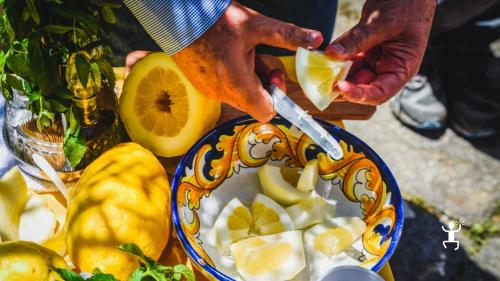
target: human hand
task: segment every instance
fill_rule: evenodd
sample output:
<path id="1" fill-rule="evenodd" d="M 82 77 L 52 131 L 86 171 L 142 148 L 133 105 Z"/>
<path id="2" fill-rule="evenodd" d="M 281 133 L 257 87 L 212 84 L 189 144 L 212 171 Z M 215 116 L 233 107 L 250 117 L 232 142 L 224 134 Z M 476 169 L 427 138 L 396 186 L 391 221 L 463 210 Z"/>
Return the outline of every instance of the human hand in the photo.
<path id="1" fill-rule="evenodd" d="M 192 44 L 172 56 L 180 68 L 200 92 L 210 97 L 229 104 L 252 115 L 256 119 L 263 122 L 269 121 L 275 114 L 270 96 L 263 86 L 255 71 L 255 46 L 262 44 L 294 50 L 298 47 L 315 48 L 321 45 L 323 38 L 320 32 L 301 28 L 294 25 L 270 18 L 256 12 L 234 1 L 216 24 L 209 29 L 205 34 Z"/>
<path id="2" fill-rule="evenodd" d="M 436 1 L 432 0 L 367 0 L 363 8 L 361 18 L 358 24 L 327 47 L 324 53 L 336 58 L 346 60 L 354 60 L 348 79 L 337 84 L 337 91 L 341 92 L 341 96 L 348 101 L 371 105 L 380 105 L 394 96 L 419 69 L 424 54 L 432 23 Z"/>

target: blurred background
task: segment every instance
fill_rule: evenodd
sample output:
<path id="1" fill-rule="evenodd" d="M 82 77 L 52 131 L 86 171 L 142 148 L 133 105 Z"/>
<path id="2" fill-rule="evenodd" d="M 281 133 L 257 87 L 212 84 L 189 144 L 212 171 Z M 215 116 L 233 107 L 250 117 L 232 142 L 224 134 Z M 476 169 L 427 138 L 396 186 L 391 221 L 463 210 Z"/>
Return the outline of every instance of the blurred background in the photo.
<path id="1" fill-rule="evenodd" d="M 422 280 L 431 281 L 500 280 L 500 137 L 497 132 L 500 123 L 499 110 L 500 89 L 496 80 L 500 80 L 500 46 L 498 1 L 460 1 L 452 0 L 439 2 L 429 49 L 420 74 L 426 81 L 413 81 L 407 91 L 386 104 L 379 106 L 374 116 L 368 121 L 346 121 L 346 128 L 369 144 L 386 162 L 392 170 L 407 201 L 405 227 L 401 241 L 391 261 L 396 281 Z M 340 0 L 334 38 L 338 37 L 358 21 L 364 0 Z M 441 227 L 451 221 L 462 219 L 466 226 L 456 235 L 461 242 L 459 250 L 444 249 L 441 242 L 448 237 Z M 474 116 L 467 126 L 456 127 L 454 114 L 461 117 Z M 455 107 L 465 100 L 465 104 L 477 106 L 472 109 Z M 445 74 L 445 81 L 435 82 L 438 71 Z M 429 83 L 436 100 L 429 96 L 429 90 L 420 85 Z M 410 118 L 401 117 L 401 108 L 406 111 Z M 471 8 L 461 2 L 477 3 Z M 446 57 L 455 52 L 447 61 Z M 454 71 L 459 73 L 452 76 Z"/>

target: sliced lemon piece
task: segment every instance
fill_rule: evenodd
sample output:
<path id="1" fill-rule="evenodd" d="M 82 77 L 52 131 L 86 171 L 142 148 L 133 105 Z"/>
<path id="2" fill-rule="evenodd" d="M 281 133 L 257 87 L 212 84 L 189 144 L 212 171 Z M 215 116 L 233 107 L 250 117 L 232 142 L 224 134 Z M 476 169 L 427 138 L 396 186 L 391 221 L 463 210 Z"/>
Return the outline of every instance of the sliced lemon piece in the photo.
<path id="1" fill-rule="evenodd" d="M 294 225 L 290 217 L 283 207 L 278 204 L 268 197 L 262 194 L 257 194 L 252 204 L 252 216 L 253 226 L 252 233 L 259 235 L 267 235 L 292 230 L 294 229 Z"/>
<path id="2" fill-rule="evenodd" d="M 259 169 L 258 173 L 261 186 L 263 193 L 268 196 L 275 201 L 283 205 L 289 206 L 307 198 L 310 193 L 302 192 L 296 189 L 297 188 L 283 178 L 280 167 L 269 164 L 265 164 Z"/>
<path id="3" fill-rule="evenodd" d="M 152 53 L 137 63 L 125 81 L 123 87 L 123 92 L 120 98 L 120 116 L 131 139 L 158 155 L 168 157 L 183 155 L 203 134 L 214 126 L 220 114 L 220 103 L 204 96 L 190 83 L 171 57 L 163 53 Z"/>
<path id="4" fill-rule="evenodd" d="M 20 215 L 19 234 L 19 240 L 30 241 L 40 244 L 44 241 L 52 237 L 62 225 L 57 220 L 56 214 L 49 207 L 43 196 L 36 194 L 31 194 L 31 195 L 26 204 L 24 212 Z"/>
<path id="5" fill-rule="evenodd" d="M 244 206 L 238 198 L 234 198 L 225 206 L 216 220 L 213 229 L 215 237 L 215 246 L 222 254 L 229 254 L 229 246 L 233 243 L 245 238 L 249 236 L 252 219 L 250 212 L 247 207 Z"/>
<path id="6" fill-rule="evenodd" d="M 353 243 L 361 237 L 366 230 L 366 225 L 364 221 L 357 217 L 340 217 L 328 220 L 314 226 L 305 232 L 304 239 L 307 248 L 312 251 L 317 251 L 327 256 L 333 256 L 338 254 L 353 245 Z"/>
<path id="7" fill-rule="evenodd" d="M 29 196 L 29 190 L 25 181 L 17 165 L 7 172 L 0 180 L 0 236 L 2 241 L 19 240 L 18 233 L 20 216 L 24 209 Z"/>
<path id="8" fill-rule="evenodd" d="M 251 211 L 245 206 L 241 202 L 238 198 L 234 198 L 225 206 L 216 220 L 213 227 L 213 232 L 215 240 L 215 246 L 221 253 L 225 255 L 229 254 L 229 246 L 233 243 L 249 237 L 251 234 L 262 235 L 268 235 L 295 229 L 294 228 L 293 222 L 285 210 L 278 204 L 271 199 L 264 195 L 258 194 L 255 198 L 252 204 Z"/>
<path id="9" fill-rule="evenodd" d="M 306 192 L 312 191 L 314 190 L 318 180 L 318 162 L 317 158 L 312 160 L 308 161 L 301 174 L 299 179 L 298 180 L 297 184 L 297 188 L 299 191 Z"/>
<path id="10" fill-rule="evenodd" d="M 231 245 L 230 249 L 238 271 L 245 280 L 259 281 L 278 280 L 290 280 L 302 271 L 306 265 L 305 256 L 302 242 L 301 231 L 289 231 L 273 235 L 252 237 L 233 244 Z"/>
<path id="11" fill-rule="evenodd" d="M 334 217 L 336 209 L 336 202 L 330 202 L 326 200 L 322 197 L 316 194 L 296 204 L 286 208 L 287 213 L 288 213 L 292 220 L 296 229 L 304 229 L 316 224 Z"/>
<path id="12" fill-rule="evenodd" d="M 333 91 L 334 85 L 338 82 L 344 80 L 347 76 L 352 63 L 351 61 L 340 61 L 331 58 L 318 51 L 312 51 L 302 48 L 298 48 L 296 55 L 296 72 L 298 81 L 302 89 L 311 101 L 318 109 L 323 110 L 327 108 L 330 104 L 339 94 Z"/>

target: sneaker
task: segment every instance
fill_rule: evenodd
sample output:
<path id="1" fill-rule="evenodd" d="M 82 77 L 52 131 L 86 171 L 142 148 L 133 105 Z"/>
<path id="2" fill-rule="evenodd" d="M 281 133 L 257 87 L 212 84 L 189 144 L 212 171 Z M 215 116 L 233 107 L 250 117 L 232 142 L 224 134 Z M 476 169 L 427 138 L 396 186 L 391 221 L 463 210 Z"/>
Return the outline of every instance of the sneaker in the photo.
<path id="1" fill-rule="evenodd" d="M 405 86 L 391 101 L 391 109 L 396 118 L 400 120 L 404 124 L 412 128 L 420 130 L 436 130 L 445 128 L 445 121 L 447 113 L 445 106 L 435 97 L 433 89 L 426 76 L 418 74 L 413 77 L 410 80 Z"/>

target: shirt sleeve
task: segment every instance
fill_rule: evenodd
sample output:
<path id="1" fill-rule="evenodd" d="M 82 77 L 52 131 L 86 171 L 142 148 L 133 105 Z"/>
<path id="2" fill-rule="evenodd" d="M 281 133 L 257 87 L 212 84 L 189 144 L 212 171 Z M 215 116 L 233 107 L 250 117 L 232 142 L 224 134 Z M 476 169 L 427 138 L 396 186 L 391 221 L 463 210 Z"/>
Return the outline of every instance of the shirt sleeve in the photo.
<path id="1" fill-rule="evenodd" d="M 219 18 L 225 11 L 232 1 L 232 0 L 149 0 L 124 0 L 124 2 L 141 24 L 147 32 L 169 56 L 181 50 L 192 43 L 206 32 Z"/>

